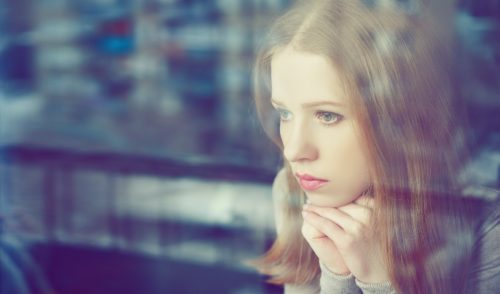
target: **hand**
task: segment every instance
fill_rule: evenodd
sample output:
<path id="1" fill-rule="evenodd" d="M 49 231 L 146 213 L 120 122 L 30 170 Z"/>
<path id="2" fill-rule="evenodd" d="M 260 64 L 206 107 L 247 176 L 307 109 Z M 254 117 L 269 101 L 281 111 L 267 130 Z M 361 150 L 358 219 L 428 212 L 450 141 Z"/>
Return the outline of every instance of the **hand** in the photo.
<path id="1" fill-rule="evenodd" d="M 309 244 L 321 262 L 326 265 L 329 270 L 336 274 L 342 275 L 346 275 L 350 274 L 350 270 L 345 263 L 334 242 L 328 237 L 308 222 L 304 221 L 302 228 L 302 234 Z M 306 217 L 303 212 L 304 220 L 306 219 Z"/>
<path id="2" fill-rule="evenodd" d="M 389 277 L 382 256 L 380 248 L 370 222 L 373 204 L 373 199 L 368 196 L 361 196 L 355 201 L 344 206 L 336 208 L 330 207 L 323 207 L 310 204 L 305 204 L 303 210 L 304 224 L 302 231 L 304 236 L 322 263 L 329 269 L 335 273 L 340 273 L 340 258 L 348 269 L 343 272 L 351 272 L 359 280 L 366 283 L 374 283 L 388 281 Z"/>

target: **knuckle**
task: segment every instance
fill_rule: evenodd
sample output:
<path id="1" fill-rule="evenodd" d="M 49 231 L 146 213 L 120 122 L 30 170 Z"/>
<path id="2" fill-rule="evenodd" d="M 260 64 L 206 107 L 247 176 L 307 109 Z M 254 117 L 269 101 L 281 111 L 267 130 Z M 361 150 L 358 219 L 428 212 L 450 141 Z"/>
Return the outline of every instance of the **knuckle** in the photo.
<path id="1" fill-rule="evenodd" d="M 347 235 L 346 237 L 339 241 L 337 245 L 339 249 L 343 251 L 347 250 L 352 247 L 354 243 L 354 239 L 351 235 Z"/>
<path id="2" fill-rule="evenodd" d="M 362 223 L 359 223 L 357 222 L 352 225 L 352 233 L 351 237 L 355 237 L 360 236 L 362 235 L 364 231 L 364 227 Z"/>
<path id="3" fill-rule="evenodd" d="M 301 228 L 301 234 L 302 234 L 304 238 L 309 239 L 312 233 L 307 224 L 304 224 Z"/>

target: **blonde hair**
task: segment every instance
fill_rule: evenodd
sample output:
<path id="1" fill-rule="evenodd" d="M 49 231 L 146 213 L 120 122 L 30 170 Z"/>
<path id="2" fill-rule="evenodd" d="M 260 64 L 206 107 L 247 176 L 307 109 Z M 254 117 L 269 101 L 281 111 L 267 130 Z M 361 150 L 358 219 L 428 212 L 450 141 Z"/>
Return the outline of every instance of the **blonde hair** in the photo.
<path id="1" fill-rule="evenodd" d="M 298 50 L 327 56 L 342 74 L 343 83 L 359 128 L 358 132 L 369 160 L 372 178 L 372 191 L 375 201 L 373 218 L 386 258 L 392 283 L 397 290 L 407 293 L 446 293 L 449 282 L 445 274 L 431 269 L 430 257 L 443 244 L 437 214 L 457 215 L 453 224 L 459 231 L 464 224 L 460 221 L 458 204 L 451 205 L 458 190 L 457 174 L 467 156 L 461 127 L 456 116 L 460 109 L 452 98 L 451 46 L 453 39 L 449 27 L 436 29 L 436 20 L 429 3 L 408 1 L 414 6 L 398 4 L 405 1 L 380 1 L 379 6 L 369 7 L 361 1 L 346 0 L 301 1 L 275 22 L 257 56 L 254 72 L 255 102 L 259 117 L 268 136 L 283 150 L 283 145 L 277 132 L 278 124 L 270 102 L 271 85 L 270 81 L 271 59 L 278 50 L 290 46 Z M 288 175 L 287 207 L 282 218 L 286 224 L 271 248 L 258 263 L 258 269 L 271 276 L 271 282 L 304 284 L 317 278 L 320 272 L 316 256 L 301 235 L 301 205 L 304 196 L 290 172 L 290 168 L 285 164 Z"/>

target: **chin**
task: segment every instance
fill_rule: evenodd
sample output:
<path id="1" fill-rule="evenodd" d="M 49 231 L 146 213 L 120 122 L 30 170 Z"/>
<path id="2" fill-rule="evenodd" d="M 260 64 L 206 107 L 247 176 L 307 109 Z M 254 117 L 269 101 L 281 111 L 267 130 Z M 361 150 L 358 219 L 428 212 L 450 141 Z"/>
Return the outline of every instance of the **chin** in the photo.
<path id="1" fill-rule="evenodd" d="M 307 201 L 311 204 L 319 206 L 330 207 L 339 207 L 347 204 L 353 201 L 349 199 L 337 199 L 333 196 L 330 194 L 328 195 L 311 192 L 305 192 L 305 193 L 307 197 Z"/>

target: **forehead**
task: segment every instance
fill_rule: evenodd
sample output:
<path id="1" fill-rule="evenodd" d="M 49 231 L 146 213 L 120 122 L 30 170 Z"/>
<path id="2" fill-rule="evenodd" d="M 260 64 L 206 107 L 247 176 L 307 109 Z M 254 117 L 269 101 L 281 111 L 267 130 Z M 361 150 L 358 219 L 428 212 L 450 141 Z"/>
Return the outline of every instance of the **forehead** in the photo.
<path id="1" fill-rule="evenodd" d="M 274 54 L 271 61 L 271 70 L 272 98 L 279 100 L 293 100 L 299 102 L 311 102 L 315 100 L 331 100 L 340 103 L 344 102 L 345 97 L 340 72 L 336 69 L 331 61 L 327 57 L 317 54 L 300 51 L 287 47 Z"/>

